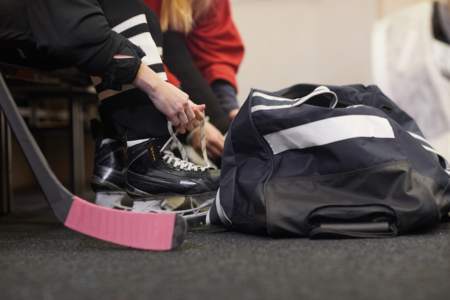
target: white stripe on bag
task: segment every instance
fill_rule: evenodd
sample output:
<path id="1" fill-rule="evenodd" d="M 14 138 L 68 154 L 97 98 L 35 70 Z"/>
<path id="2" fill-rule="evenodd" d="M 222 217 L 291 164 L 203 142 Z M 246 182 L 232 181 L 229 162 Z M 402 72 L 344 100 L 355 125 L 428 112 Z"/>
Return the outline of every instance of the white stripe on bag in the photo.
<path id="1" fill-rule="evenodd" d="M 145 14 L 140 14 L 125 21 L 115 26 L 112 30 L 117 33 L 121 33 L 129 29 L 141 24 L 147 24 L 147 20 Z"/>
<path id="2" fill-rule="evenodd" d="M 308 101 L 317 96 L 327 94 L 333 96 L 333 100 L 330 104 L 330 108 L 335 108 L 338 103 L 338 99 L 337 94 L 332 91 L 328 88 L 324 86 L 320 86 L 309 94 L 301 98 L 293 99 L 291 103 L 287 104 L 273 105 L 257 105 L 252 107 L 251 112 L 254 113 L 259 111 L 272 110 L 288 108 L 298 106 Z M 252 95 L 262 97 L 269 100 L 290 100 L 286 99 L 275 97 L 258 92 L 257 92 Z"/>
<path id="3" fill-rule="evenodd" d="M 275 132 L 264 136 L 265 139 L 269 144 L 274 154 L 278 154 L 285 151 L 293 149 L 302 149 L 316 146 L 320 146 L 332 143 L 355 138 L 379 138 L 394 139 L 395 135 L 392 127 L 387 119 L 381 117 L 369 115 L 350 115 L 346 116 L 342 116 L 325 119 L 302 125 Z"/>
<path id="4" fill-rule="evenodd" d="M 220 202 L 220 188 L 219 188 L 217 193 L 215 202 L 218 215 L 223 224 L 229 223 L 227 224 L 231 225 L 232 223 L 230 219 L 229 219 L 224 210 Z"/>
<path id="5" fill-rule="evenodd" d="M 424 145 L 421 146 L 426 150 L 439 156 L 442 156 L 438 153 L 440 152 L 438 152 L 432 148 Z"/>
<path id="6" fill-rule="evenodd" d="M 428 141 L 423 137 L 412 132 L 408 131 L 408 132 L 412 137 L 425 143 L 429 145 L 430 145 L 430 142 Z"/>
<path id="7" fill-rule="evenodd" d="M 293 99 L 286 98 L 280 97 L 269 95 L 260 92 L 256 92 L 251 96 L 255 97 L 259 97 L 263 98 L 267 100 L 282 101 L 293 101 Z"/>

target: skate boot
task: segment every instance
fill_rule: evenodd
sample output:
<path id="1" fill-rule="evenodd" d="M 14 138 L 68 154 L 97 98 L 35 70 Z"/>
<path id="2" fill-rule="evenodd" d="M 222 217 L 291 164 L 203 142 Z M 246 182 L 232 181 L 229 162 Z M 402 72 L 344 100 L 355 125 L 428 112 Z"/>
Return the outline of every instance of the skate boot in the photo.
<path id="1" fill-rule="evenodd" d="M 219 186 L 220 171 L 206 166 L 197 165 L 176 156 L 169 148 L 170 140 L 166 142 L 161 139 L 153 138 L 128 148 L 127 191 L 130 197 L 122 199 L 121 204 L 114 207 L 137 212 L 174 212 L 184 217 L 190 225 L 202 225 L 206 217 L 207 211 L 212 204 Z"/>
<path id="2" fill-rule="evenodd" d="M 120 206 L 116 205 L 116 208 L 142 212 L 174 212 L 182 216 L 192 225 L 199 225 L 203 224 L 208 210 L 214 200 L 219 185 L 220 171 L 208 165 L 203 166 L 189 162 L 183 146 L 177 138 L 169 123 L 169 131 L 172 136 L 168 139 L 154 138 L 129 144 L 127 152 L 128 161 L 127 172 L 127 191 L 131 198 L 123 199 Z M 202 133 L 202 145 L 204 161 L 208 162 L 206 151 L 206 139 Z M 181 157 L 174 155 L 175 148 Z M 202 124 L 202 132 L 205 129 Z"/>
<path id="3" fill-rule="evenodd" d="M 204 166 L 197 165 L 178 157 L 168 148 L 169 142 L 157 138 L 153 138 L 128 148 L 127 193 L 135 198 L 144 198 L 148 200 L 164 200 L 175 196 L 189 196 L 201 199 L 213 198 L 219 186 L 220 171 Z"/>
<path id="4" fill-rule="evenodd" d="M 95 203 L 99 205 L 111 208 L 120 203 L 123 198 L 127 196 L 126 191 L 126 143 L 115 139 L 107 139 L 103 138 L 103 128 L 101 123 L 96 120 L 91 121 L 92 132 L 96 142 L 95 145 L 95 154 L 93 174 L 91 178 L 91 185 L 94 192 L 96 193 L 95 198 Z"/>
<path id="5" fill-rule="evenodd" d="M 96 179 L 97 190 L 102 190 L 96 196 L 96 204 L 112 208 L 137 212 L 174 212 L 186 219 L 191 226 L 203 225 L 207 211 L 212 204 L 219 186 L 220 171 L 213 167 L 209 166 L 206 151 L 206 140 L 204 132 L 204 124 L 201 125 L 203 161 L 207 162 L 205 166 L 192 163 L 187 160 L 187 154 L 183 146 L 174 133 L 169 123 L 170 138 L 152 138 L 128 143 L 128 148 L 125 154 L 118 149 L 125 149 L 126 145 L 118 148 L 119 144 L 109 143 L 99 144 L 97 151 L 99 160 L 96 160 L 95 174 L 100 174 L 99 178 L 110 178 L 114 185 L 104 184 L 105 180 Z M 122 164 L 124 156 L 127 160 L 127 167 Z M 119 192 L 125 189 L 129 194 Z M 115 154 L 110 152 L 115 149 Z M 96 162 L 106 162 L 102 164 Z M 125 173 L 120 172 L 125 169 Z"/>
<path id="6" fill-rule="evenodd" d="M 91 181 L 92 188 L 96 193 L 101 192 L 124 192 L 126 185 L 126 171 L 125 167 L 126 155 L 126 144 L 120 141 L 109 139 L 104 139 L 100 141 L 97 141 L 96 145 L 93 175 Z"/>

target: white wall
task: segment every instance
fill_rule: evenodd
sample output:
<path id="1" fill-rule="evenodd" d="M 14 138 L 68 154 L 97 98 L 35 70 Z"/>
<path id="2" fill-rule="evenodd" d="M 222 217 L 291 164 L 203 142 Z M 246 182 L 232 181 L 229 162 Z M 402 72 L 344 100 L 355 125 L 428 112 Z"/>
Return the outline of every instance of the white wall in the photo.
<path id="1" fill-rule="evenodd" d="M 239 75 L 241 100 L 245 99 L 251 87 L 273 90 L 285 87 L 291 84 L 303 82 L 316 83 L 344 84 L 349 83 L 371 83 L 370 53 L 371 27 L 377 16 L 378 9 L 376 0 L 232 0 L 235 20 L 239 28 L 246 45 L 246 56 Z"/>

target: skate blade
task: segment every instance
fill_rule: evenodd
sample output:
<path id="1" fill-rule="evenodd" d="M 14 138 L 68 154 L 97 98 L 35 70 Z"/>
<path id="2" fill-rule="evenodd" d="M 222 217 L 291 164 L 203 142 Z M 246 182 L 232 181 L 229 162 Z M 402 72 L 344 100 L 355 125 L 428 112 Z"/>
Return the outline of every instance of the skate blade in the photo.
<path id="1" fill-rule="evenodd" d="M 115 208 L 116 205 L 121 204 L 122 200 L 126 198 L 127 194 L 124 192 L 97 192 L 95 198 L 95 203 L 98 205 L 109 208 Z"/>
<path id="2" fill-rule="evenodd" d="M 206 216 L 208 211 L 215 199 L 215 193 L 213 198 L 211 195 L 201 195 L 200 200 L 194 196 L 174 195 L 157 196 L 137 199 L 135 198 L 129 198 L 115 205 L 114 209 L 124 210 L 132 212 L 151 213 L 174 213 L 183 218 L 188 224 L 190 229 L 197 229 L 206 225 Z"/>
<path id="3" fill-rule="evenodd" d="M 183 209 L 183 206 L 185 206 L 189 199 L 187 199 L 187 197 L 179 195 L 173 195 L 175 196 L 170 196 L 166 197 L 163 201 L 162 206 L 168 210 L 174 211 L 175 210 Z"/>

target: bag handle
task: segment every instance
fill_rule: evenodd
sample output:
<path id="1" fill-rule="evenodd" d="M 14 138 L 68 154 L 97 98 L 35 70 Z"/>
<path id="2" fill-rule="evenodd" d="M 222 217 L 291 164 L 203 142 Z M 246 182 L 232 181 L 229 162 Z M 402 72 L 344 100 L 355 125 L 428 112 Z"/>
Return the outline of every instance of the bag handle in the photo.
<path id="1" fill-rule="evenodd" d="M 303 97 L 295 99 L 295 104 L 291 105 L 294 106 L 299 106 L 309 101 L 318 96 L 325 95 L 329 95 L 333 96 L 330 102 L 329 108 L 334 109 L 337 105 L 339 100 L 337 94 L 325 86 L 318 86 L 314 91 L 307 95 Z"/>
<path id="2" fill-rule="evenodd" d="M 388 222 L 371 222 L 369 223 L 324 223 L 312 229 L 309 233 L 309 237 L 312 239 L 316 239 L 333 237 L 362 238 L 376 238 L 398 236 L 398 229 L 396 225 Z"/>
<path id="3" fill-rule="evenodd" d="M 276 102 L 281 100 L 286 102 L 288 100 L 292 102 L 287 104 L 269 105 L 262 104 L 260 105 L 256 105 L 251 108 L 251 112 L 254 113 L 260 111 L 283 109 L 295 107 L 299 106 L 309 101 L 318 96 L 323 95 L 330 95 L 333 97 L 330 101 L 329 108 L 333 109 L 337 106 L 338 102 L 338 97 L 336 93 L 332 91 L 326 86 L 318 86 L 314 91 L 309 94 L 305 96 L 300 98 L 292 99 L 277 97 L 265 94 L 261 92 L 255 92 L 252 96 L 261 97 L 268 100 L 273 100 L 276 104 Z"/>

